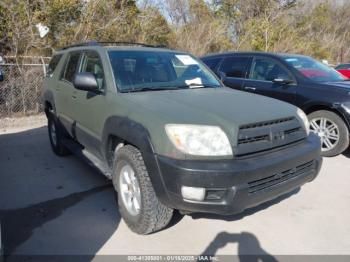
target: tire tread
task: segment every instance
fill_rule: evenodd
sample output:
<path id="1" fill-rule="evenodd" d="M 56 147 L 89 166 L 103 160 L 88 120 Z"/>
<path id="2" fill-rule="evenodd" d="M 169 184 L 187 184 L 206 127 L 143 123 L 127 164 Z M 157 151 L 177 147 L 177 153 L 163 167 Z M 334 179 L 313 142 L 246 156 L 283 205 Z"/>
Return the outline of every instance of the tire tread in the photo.
<path id="1" fill-rule="evenodd" d="M 121 212 L 124 219 L 130 228 L 135 232 L 139 234 L 149 234 L 158 231 L 162 229 L 168 225 L 172 217 L 173 213 L 173 209 L 170 208 L 161 203 L 157 197 L 153 188 L 148 172 L 144 163 L 142 155 L 140 151 L 134 147 L 130 145 L 126 145 L 118 150 L 115 155 L 114 163 L 118 163 L 119 159 L 129 158 L 134 166 L 135 170 L 141 189 L 141 193 L 142 205 L 143 209 L 141 210 L 140 219 L 138 219 L 138 223 L 134 223 L 133 221 L 128 221 L 128 216 L 124 215 L 125 210 L 121 208 L 122 202 L 118 196 L 118 200 Z M 116 172 L 113 172 L 113 177 L 118 180 Z M 114 171 L 118 168 L 115 166 Z"/>

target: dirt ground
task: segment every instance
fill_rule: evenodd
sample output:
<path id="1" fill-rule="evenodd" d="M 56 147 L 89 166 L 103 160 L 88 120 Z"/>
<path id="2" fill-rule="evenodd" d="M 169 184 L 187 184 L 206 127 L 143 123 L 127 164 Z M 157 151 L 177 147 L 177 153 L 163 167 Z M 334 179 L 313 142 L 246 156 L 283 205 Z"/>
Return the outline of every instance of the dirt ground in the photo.
<path id="1" fill-rule="evenodd" d="M 46 118 L 45 114 L 39 114 L 41 115 L 27 116 L 12 118 L 0 118 L 0 134 L 17 132 L 28 129 L 37 128 L 42 126 L 46 124 Z"/>

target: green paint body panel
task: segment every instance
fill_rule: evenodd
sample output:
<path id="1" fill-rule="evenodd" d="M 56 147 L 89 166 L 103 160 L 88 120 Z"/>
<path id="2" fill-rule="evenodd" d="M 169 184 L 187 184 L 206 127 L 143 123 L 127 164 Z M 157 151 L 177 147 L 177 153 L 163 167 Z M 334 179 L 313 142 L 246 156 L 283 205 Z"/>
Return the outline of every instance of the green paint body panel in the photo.
<path id="1" fill-rule="evenodd" d="M 76 121 L 76 127 L 94 139 L 96 144 L 102 145 L 104 126 L 108 119 L 115 116 L 129 119 L 141 125 L 148 131 L 152 145 L 155 154 L 178 159 L 225 159 L 229 157 L 201 157 L 184 154 L 176 149 L 167 136 L 165 130 L 165 124 L 190 124 L 219 126 L 224 130 L 230 141 L 234 155 L 237 142 L 237 136 L 238 130 L 241 125 L 273 120 L 288 117 L 295 117 L 302 122 L 297 113 L 297 107 L 277 100 L 261 96 L 233 90 L 224 87 L 220 88 L 203 88 L 161 91 L 149 91 L 129 93 L 120 93 L 117 88 L 108 55 L 108 50 L 119 50 L 156 51 L 152 48 L 116 47 L 110 48 L 85 46 L 87 47 L 72 48 L 60 52 L 63 56 L 55 70 L 54 74 L 44 79 L 43 99 L 47 102 L 53 103 L 57 116 L 64 121 Z M 70 51 L 95 50 L 102 60 L 105 79 L 105 86 L 104 93 L 89 97 L 86 91 L 81 91 L 74 88 L 73 84 L 61 79 L 61 72 Z M 156 52 L 180 52 L 157 48 Z M 97 154 L 101 153 L 106 149 L 100 148 Z M 88 143 L 87 147 L 92 146 Z"/>

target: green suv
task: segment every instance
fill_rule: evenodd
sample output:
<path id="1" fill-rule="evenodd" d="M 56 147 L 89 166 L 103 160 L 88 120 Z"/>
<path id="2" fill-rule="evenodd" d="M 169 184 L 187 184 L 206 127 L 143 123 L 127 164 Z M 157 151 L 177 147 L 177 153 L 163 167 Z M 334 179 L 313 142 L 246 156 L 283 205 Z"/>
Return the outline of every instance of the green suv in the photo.
<path id="1" fill-rule="evenodd" d="M 307 117 L 298 107 L 273 99 L 225 88 L 216 77 L 200 60 L 184 52 L 138 44 L 113 44 L 92 42 L 64 48 L 54 55 L 48 67 L 47 75 L 44 81 L 43 97 L 48 123 L 49 138 L 54 152 L 59 156 L 75 153 L 97 168 L 111 180 L 117 193 L 120 213 L 132 231 L 141 234 L 146 234 L 160 230 L 170 222 L 174 208 L 183 212 L 207 212 L 219 214 L 234 214 L 288 192 L 314 179 L 320 170 L 322 160 L 320 156 L 320 140 L 315 134 L 309 134 Z"/>

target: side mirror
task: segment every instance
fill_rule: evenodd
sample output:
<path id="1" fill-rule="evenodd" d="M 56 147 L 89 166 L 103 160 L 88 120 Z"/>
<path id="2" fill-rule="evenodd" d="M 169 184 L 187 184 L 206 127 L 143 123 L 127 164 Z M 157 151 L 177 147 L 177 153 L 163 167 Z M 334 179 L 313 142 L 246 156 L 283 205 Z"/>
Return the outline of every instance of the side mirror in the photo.
<path id="1" fill-rule="evenodd" d="M 4 81 L 4 74 L 3 70 L 0 69 L 0 82 Z"/>
<path id="2" fill-rule="evenodd" d="M 74 87 L 79 90 L 87 91 L 96 93 L 100 93 L 99 87 L 97 81 L 95 77 L 92 73 L 77 73 L 75 77 L 73 83 Z"/>
<path id="3" fill-rule="evenodd" d="M 273 80 L 274 83 L 282 85 L 288 85 L 294 83 L 294 81 L 289 79 L 287 79 L 277 78 Z"/>

